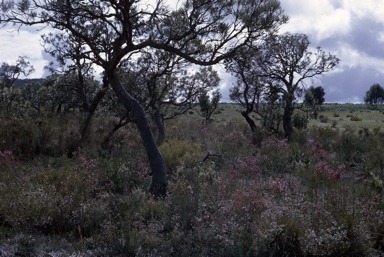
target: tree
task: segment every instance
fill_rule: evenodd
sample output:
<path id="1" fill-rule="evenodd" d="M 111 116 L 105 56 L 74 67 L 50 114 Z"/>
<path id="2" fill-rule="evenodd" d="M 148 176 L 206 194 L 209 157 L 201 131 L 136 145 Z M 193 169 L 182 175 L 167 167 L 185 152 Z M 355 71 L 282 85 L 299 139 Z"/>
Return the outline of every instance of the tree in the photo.
<path id="1" fill-rule="evenodd" d="M 222 96 L 218 89 L 217 91 L 212 92 L 212 97 L 210 97 L 207 91 L 204 91 L 199 97 L 199 103 L 201 112 L 204 117 L 206 122 L 210 121 L 211 117 L 211 116 L 216 109 L 217 109 L 219 102 Z"/>
<path id="2" fill-rule="evenodd" d="M 257 47 L 252 47 L 241 49 L 243 50 L 237 52 L 237 54 L 226 62 L 226 68 L 236 78 L 236 82 L 230 90 L 230 99 L 244 108 L 241 114 L 247 122 L 250 128 L 253 132 L 257 131 L 256 121 L 249 116 L 250 112 L 257 114 L 256 119 L 261 121 L 263 127 L 268 130 L 275 132 L 279 130 L 280 122 L 280 101 L 281 97 L 278 92 L 274 89 L 273 85 L 274 81 L 268 77 L 262 76 L 257 60 L 259 53 Z"/>
<path id="3" fill-rule="evenodd" d="M 19 109 L 20 105 L 20 89 L 16 88 L 14 84 L 17 79 L 18 79 L 20 75 L 29 76 L 34 70 L 33 66 L 29 62 L 25 60 L 25 57 L 19 56 L 14 66 L 4 62 L 0 67 L 0 106 L 2 110 L 7 114 L 11 114 L 12 109 Z M 16 115 L 22 115 L 20 112 Z"/>
<path id="4" fill-rule="evenodd" d="M 216 71 L 209 67 L 203 67 L 197 70 L 191 68 L 191 64 L 186 61 L 175 54 L 159 50 L 153 51 L 144 50 L 140 52 L 140 57 L 124 64 L 121 68 L 121 79 L 124 83 L 126 88 L 143 106 L 145 110 L 153 119 L 158 129 L 158 142 L 162 142 L 165 136 L 165 132 L 164 121 L 171 119 L 184 114 L 198 104 L 198 97 L 202 92 L 212 90 L 219 85 L 220 79 Z"/>
<path id="5" fill-rule="evenodd" d="M 11 65 L 7 63 L 4 62 L 0 67 L 0 82 L 3 87 L 7 87 L 8 88 L 12 86 L 17 79 L 18 79 L 20 75 L 24 75 L 26 77 L 30 75 L 30 74 L 34 72 L 34 68 L 29 62 L 25 60 L 25 57 L 21 56 L 19 56 L 17 60 L 15 65 Z"/>
<path id="6" fill-rule="evenodd" d="M 150 191 L 157 196 L 165 195 L 166 191 L 166 169 L 164 161 L 158 149 L 143 107 L 138 100 L 126 90 L 121 82 L 118 70 L 118 66 L 135 51 L 147 48 L 162 49 L 176 54 L 197 65 L 213 65 L 231 56 L 239 49 L 250 42 L 261 40 L 264 36 L 276 31 L 279 26 L 287 20 L 283 13 L 279 2 L 275 0 L 240 0 L 236 1 L 216 0 L 211 1 L 191 0 L 186 0 L 174 10 L 170 10 L 163 1 L 158 0 L 151 5 L 140 1 L 122 1 L 111 0 L 89 1 L 68 0 L 64 1 L 44 0 L 25 0 L 15 1 L 10 0 L 1 2 L 1 14 L 0 22 L 5 25 L 10 24 L 19 25 L 47 25 L 63 34 L 75 37 L 84 44 L 82 55 L 89 60 L 103 69 L 103 84 L 111 86 L 117 96 L 127 110 L 131 113 L 142 139 L 149 161 L 152 172 L 152 182 Z"/>
<path id="7" fill-rule="evenodd" d="M 366 93 L 364 100 L 365 103 L 373 106 L 377 106 L 377 104 L 382 104 L 384 101 L 384 89 L 378 84 L 373 84 L 370 88 Z"/>
<path id="8" fill-rule="evenodd" d="M 311 86 L 311 87 L 306 90 L 305 93 L 304 99 L 304 103 L 312 109 L 316 120 L 317 118 L 318 113 L 317 110 L 317 106 L 321 105 L 324 103 L 325 99 L 324 97 L 325 93 L 323 87 L 320 86 L 316 87 Z"/>
<path id="9" fill-rule="evenodd" d="M 291 118 L 293 112 L 295 108 L 294 103 L 296 97 L 301 91 L 304 86 L 304 80 L 321 75 L 334 69 L 340 60 L 334 55 L 325 53 L 319 46 L 314 54 L 308 50 L 309 44 L 308 36 L 303 34 L 294 34 L 287 33 L 280 35 L 274 35 L 268 38 L 260 48 L 260 54 L 256 59 L 261 75 L 277 81 L 270 86 L 270 90 L 281 93 L 284 104 L 283 125 L 286 137 L 289 138 L 293 130 Z"/>

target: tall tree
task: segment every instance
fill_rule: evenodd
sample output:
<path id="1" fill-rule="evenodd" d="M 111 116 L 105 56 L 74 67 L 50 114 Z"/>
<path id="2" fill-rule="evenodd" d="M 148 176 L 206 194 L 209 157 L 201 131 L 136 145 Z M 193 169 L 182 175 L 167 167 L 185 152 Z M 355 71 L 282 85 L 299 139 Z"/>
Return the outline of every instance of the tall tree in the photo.
<path id="1" fill-rule="evenodd" d="M 283 126 L 285 132 L 285 136 L 289 138 L 293 130 L 291 119 L 292 114 L 295 108 L 294 104 L 295 98 L 302 90 L 306 79 L 315 77 L 321 75 L 334 69 L 340 60 L 334 55 L 327 53 L 318 46 L 315 53 L 310 52 L 308 48 L 310 43 L 307 35 L 301 34 L 294 34 L 287 33 L 280 35 L 274 35 L 267 39 L 260 49 L 261 54 L 257 57 L 257 63 L 260 68 L 261 74 L 276 81 L 273 85 L 273 90 L 282 94 L 284 103 Z"/>
<path id="2" fill-rule="evenodd" d="M 259 56 L 258 48 L 251 46 L 252 47 L 241 49 L 243 50 L 237 52 L 237 54 L 226 62 L 226 68 L 231 74 L 235 76 L 236 81 L 230 91 L 230 99 L 244 108 L 241 114 L 247 122 L 253 132 L 257 131 L 257 126 L 255 121 L 260 120 L 263 127 L 268 130 L 276 132 L 279 128 L 279 111 L 280 107 L 279 102 L 280 96 L 273 86 L 274 80 L 262 75 L 262 73 L 257 62 Z M 256 114 L 255 120 L 249 116 L 252 112 Z"/>
<path id="3" fill-rule="evenodd" d="M 121 0 L 82 1 L 74 0 L 59 1 L 49 0 L 23 0 L 15 1 L 9 0 L 1 2 L 0 24 L 31 25 L 41 24 L 50 26 L 61 33 L 68 34 L 81 40 L 84 44 L 83 53 L 89 60 L 103 68 L 104 72 L 103 82 L 110 85 L 121 102 L 132 114 L 146 150 L 153 175 L 150 191 L 158 196 L 166 194 L 166 169 L 164 161 L 158 149 L 148 122 L 143 106 L 125 89 L 120 80 L 117 68 L 121 62 L 133 52 L 149 47 L 160 49 L 174 53 L 193 63 L 200 65 L 213 65 L 231 56 L 240 48 L 250 42 L 261 40 L 264 36 L 276 31 L 280 25 L 287 20 L 278 0 L 239 0 L 235 1 L 219 0 L 208 1 L 194 0 L 187 0 L 177 5 L 176 9 L 170 10 L 164 1 L 157 0 L 151 6 L 145 1 L 133 0 L 129 1 Z"/>
<path id="4" fill-rule="evenodd" d="M 378 105 L 376 104 L 382 104 L 384 101 L 384 91 L 383 87 L 380 86 L 382 85 L 375 83 L 377 84 L 373 84 L 367 92 L 364 98 L 365 103 L 371 105 L 375 107 Z"/>

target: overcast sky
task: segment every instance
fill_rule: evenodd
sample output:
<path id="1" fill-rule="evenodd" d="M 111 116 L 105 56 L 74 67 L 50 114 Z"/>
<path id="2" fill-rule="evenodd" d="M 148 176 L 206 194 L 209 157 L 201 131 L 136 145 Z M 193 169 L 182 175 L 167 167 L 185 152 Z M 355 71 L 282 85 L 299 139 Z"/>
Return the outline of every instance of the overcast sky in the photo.
<path id="1" fill-rule="evenodd" d="M 341 61 L 337 69 L 321 77 L 317 80 L 309 82 L 309 86 L 323 86 L 326 93 L 325 97 L 327 102 L 362 102 L 366 91 L 376 82 L 384 86 L 384 0 L 280 0 L 285 11 L 290 18 L 289 22 L 281 28 L 281 32 L 302 33 L 309 35 L 312 47 L 320 47 L 326 51 L 336 55 Z M 37 31 L 31 28 L 17 32 L 10 33 L 3 28 L 0 32 L 0 63 L 4 62 L 14 64 L 18 56 L 26 56 L 33 65 L 36 71 L 30 77 L 37 78 L 45 76 L 49 73 L 43 69 L 50 58 L 43 50 L 40 44 L 40 35 L 45 31 Z M 228 76 L 223 76 L 223 96 L 227 99 L 227 92 L 231 82 Z"/>

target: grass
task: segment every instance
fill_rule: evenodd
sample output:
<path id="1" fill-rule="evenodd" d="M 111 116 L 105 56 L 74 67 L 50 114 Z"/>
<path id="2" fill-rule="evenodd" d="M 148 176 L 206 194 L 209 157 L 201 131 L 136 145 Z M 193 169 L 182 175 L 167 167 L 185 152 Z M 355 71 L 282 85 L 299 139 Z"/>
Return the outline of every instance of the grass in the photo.
<path id="1" fill-rule="evenodd" d="M 382 256 L 384 249 L 384 226 L 382 220 L 384 209 L 384 159 L 382 155 L 384 136 L 378 122 L 371 122 L 383 114 L 349 105 L 326 105 L 319 114 L 329 118 L 327 124 L 312 119 L 307 129 L 296 130 L 289 142 L 281 137 L 252 134 L 240 114 L 238 105 L 220 105 L 220 112 L 213 115 L 214 120 L 208 124 L 202 122 L 197 110 L 166 124 L 166 139 L 160 148 L 170 166 L 169 178 L 169 194 L 163 199 L 153 199 L 148 192 L 150 180 L 148 163 L 135 127 L 129 125 L 118 131 L 112 139 L 108 148 L 100 149 L 103 136 L 111 122 L 103 118 L 95 118 L 90 139 L 72 158 L 67 158 L 66 147 L 77 133 L 78 118 L 74 116 L 41 117 L 42 124 L 28 119 L 0 122 L 0 140 L 5 143 L 0 145 L 0 255 L 21 256 Z M 351 121 L 346 115 L 357 115 L 362 121 Z M 252 144 L 257 135 L 260 144 Z M 203 159 L 209 150 L 211 156 Z M 332 121 L 338 122 L 332 127 Z"/>

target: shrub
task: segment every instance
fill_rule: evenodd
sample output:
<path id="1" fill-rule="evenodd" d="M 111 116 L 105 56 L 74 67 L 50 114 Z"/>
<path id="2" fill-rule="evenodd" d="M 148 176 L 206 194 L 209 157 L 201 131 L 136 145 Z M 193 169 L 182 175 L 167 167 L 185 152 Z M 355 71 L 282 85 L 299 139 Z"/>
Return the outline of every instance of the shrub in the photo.
<path id="1" fill-rule="evenodd" d="M 320 115 L 319 118 L 320 122 L 325 123 L 327 123 L 329 120 L 328 116 L 322 115 Z"/>
<path id="2" fill-rule="evenodd" d="M 200 145 L 187 140 L 170 139 L 162 144 L 159 149 L 166 163 L 168 173 L 171 175 L 176 172 L 177 168 L 183 164 L 187 166 L 194 166 L 202 158 L 203 154 Z"/>
<path id="3" fill-rule="evenodd" d="M 350 121 L 362 121 L 362 119 L 355 115 L 352 115 L 350 119 Z"/>
<path id="4" fill-rule="evenodd" d="M 338 113 L 334 112 L 333 115 L 333 117 L 340 117 L 340 115 Z"/>
<path id="5" fill-rule="evenodd" d="M 299 129 L 306 129 L 309 121 L 305 116 L 297 114 L 296 113 L 293 117 L 293 126 Z"/>

